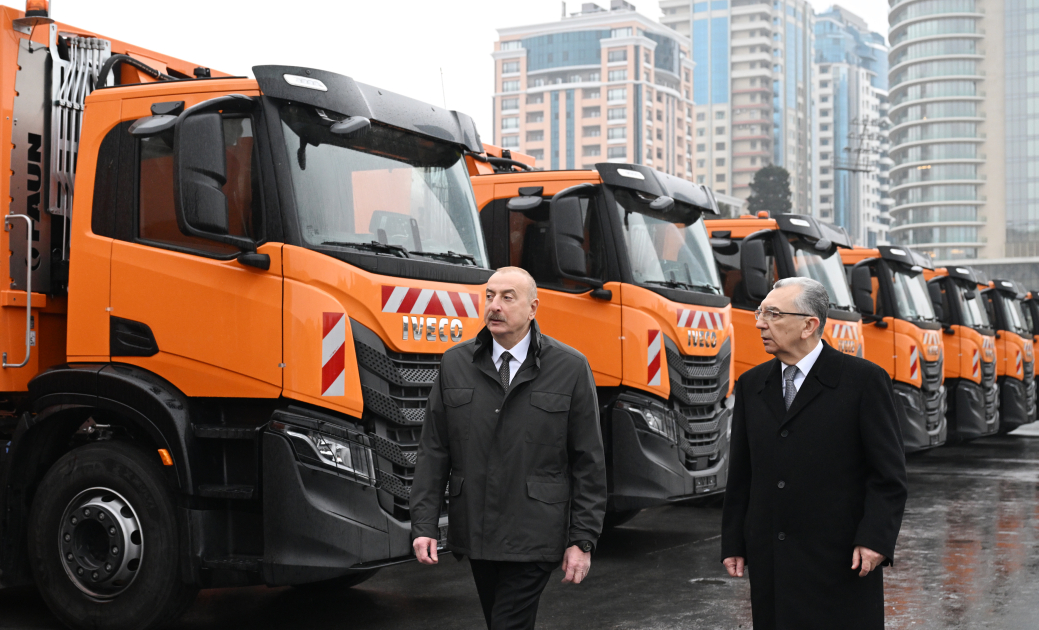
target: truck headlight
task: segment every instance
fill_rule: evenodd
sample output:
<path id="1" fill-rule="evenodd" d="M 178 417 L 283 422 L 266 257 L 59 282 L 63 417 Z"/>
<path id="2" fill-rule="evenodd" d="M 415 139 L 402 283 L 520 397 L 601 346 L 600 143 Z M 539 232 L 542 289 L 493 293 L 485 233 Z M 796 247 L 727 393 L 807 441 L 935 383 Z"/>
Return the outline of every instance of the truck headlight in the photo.
<path id="1" fill-rule="evenodd" d="M 671 411 L 661 407 L 636 405 L 628 402 L 618 401 L 617 407 L 631 413 L 640 423 L 642 427 L 667 439 L 673 443 L 678 443 L 677 427 Z"/>
<path id="2" fill-rule="evenodd" d="M 367 438 L 362 434 L 344 430 L 346 437 L 334 436 L 308 429 L 272 421 L 271 428 L 289 438 L 299 458 L 306 463 L 334 470 L 364 484 L 375 485 L 376 477 L 373 452 L 367 444 Z"/>

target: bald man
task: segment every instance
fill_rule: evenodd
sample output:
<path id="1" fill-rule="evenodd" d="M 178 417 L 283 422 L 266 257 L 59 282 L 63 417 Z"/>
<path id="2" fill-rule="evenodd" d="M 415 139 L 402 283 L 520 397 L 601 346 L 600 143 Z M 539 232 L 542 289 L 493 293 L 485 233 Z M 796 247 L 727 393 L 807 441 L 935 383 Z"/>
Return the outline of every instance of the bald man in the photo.
<path id="1" fill-rule="evenodd" d="M 555 566 L 562 561 L 563 582 L 578 584 L 586 577 L 603 522 L 607 493 L 604 458 L 594 380 L 587 359 L 575 350 L 540 333 L 535 319 L 538 303 L 535 281 L 523 268 L 504 267 L 491 276 L 486 289 L 485 327 L 475 338 L 446 351 L 430 395 L 419 447 L 410 501 L 414 550 L 420 564 L 438 564 L 437 535 L 445 485 L 449 491 L 448 549 L 469 558 L 488 630 L 534 629 L 540 596 Z"/>

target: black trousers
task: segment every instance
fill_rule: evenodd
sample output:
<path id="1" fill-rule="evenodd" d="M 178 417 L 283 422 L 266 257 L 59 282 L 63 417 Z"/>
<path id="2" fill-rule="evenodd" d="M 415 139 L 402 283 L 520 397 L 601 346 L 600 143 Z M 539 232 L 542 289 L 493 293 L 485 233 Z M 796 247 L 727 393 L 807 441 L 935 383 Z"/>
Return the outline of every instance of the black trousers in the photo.
<path id="1" fill-rule="evenodd" d="M 488 630 L 534 630 L 540 597 L 548 582 L 551 572 L 555 567 L 555 563 L 533 562 L 512 562 L 469 559 Z"/>

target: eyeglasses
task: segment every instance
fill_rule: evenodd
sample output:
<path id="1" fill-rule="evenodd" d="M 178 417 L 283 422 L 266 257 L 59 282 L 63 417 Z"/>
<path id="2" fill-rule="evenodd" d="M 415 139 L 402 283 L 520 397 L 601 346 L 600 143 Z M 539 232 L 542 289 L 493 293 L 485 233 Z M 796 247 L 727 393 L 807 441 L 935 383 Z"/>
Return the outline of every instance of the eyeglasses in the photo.
<path id="1" fill-rule="evenodd" d="M 808 317 L 813 317 L 815 316 L 810 314 L 783 312 L 772 309 L 761 309 L 759 308 L 754 311 L 755 320 L 763 320 L 767 322 L 781 318 L 781 316 L 788 315 Z"/>

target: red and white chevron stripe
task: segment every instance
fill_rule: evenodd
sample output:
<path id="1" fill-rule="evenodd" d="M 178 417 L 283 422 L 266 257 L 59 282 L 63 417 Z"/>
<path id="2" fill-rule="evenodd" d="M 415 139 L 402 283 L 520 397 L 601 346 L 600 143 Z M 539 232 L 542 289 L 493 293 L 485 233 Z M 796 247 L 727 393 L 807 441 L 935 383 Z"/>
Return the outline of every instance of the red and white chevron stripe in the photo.
<path id="1" fill-rule="evenodd" d="M 911 345 L 910 358 L 910 378 L 914 379 L 918 378 L 919 372 L 919 353 L 916 345 Z"/>
<path id="2" fill-rule="evenodd" d="M 724 329 L 724 320 L 721 313 L 691 309 L 677 309 L 677 326 L 699 329 L 720 330 Z"/>
<path id="3" fill-rule="evenodd" d="M 972 374 L 974 378 L 980 378 L 980 354 L 977 349 L 973 349 L 972 360 Z"/>
<path id="4" fill-rule="evenodd" d="M 661 360 L 662 338 L 661 331 L 657 330 L 648 330 L 648 348 L 647 355 L 648 377 L 648 384 L 659 386 L 661 383 Z"/>
<path id="5" fill-rule="evenodd" d="M 1022 352 L 1019 350 L 1016 351 L 1015 374 L 1023 377 L 1023 367 Z"/>
<path id="6" fill-rule="evenodd" d="M 404 313 L 416 315 L 439 315 L 457 317 L 476 318 L 480 317 L 478 306 L 478 294 L 428 289 L 382 285 L 382 313 Z"/>
<path id="7" fill-rule="evenodd" d="M 322 382 L 321 386 L 322 396 L 345 396 L 345 364 L 346 318 L 344 313 L 323 312 L 322 366 Z"/>
<path id="8" fill-rule="evenodd" d="M 832 328 L 831 336 L 835 339 L 845 339 L 858 340 L 858 328 L 853 324 L 847 324 L 835 323 Z"/>

